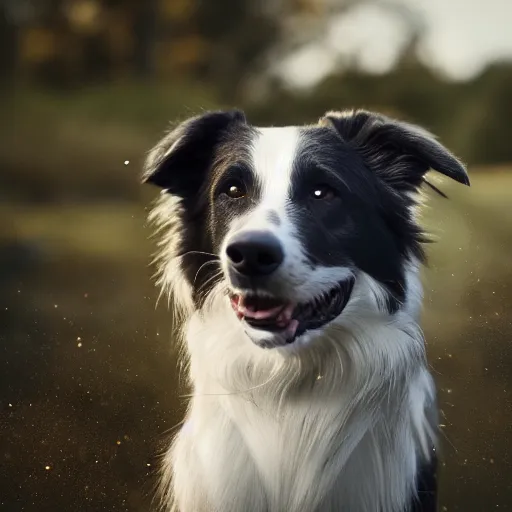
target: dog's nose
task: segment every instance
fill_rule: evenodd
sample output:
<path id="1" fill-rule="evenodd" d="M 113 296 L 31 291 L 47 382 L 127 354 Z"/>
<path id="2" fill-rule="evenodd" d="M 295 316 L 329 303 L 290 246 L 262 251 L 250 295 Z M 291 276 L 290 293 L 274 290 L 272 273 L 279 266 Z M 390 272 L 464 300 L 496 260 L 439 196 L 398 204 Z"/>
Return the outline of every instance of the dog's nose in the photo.
<path id="1" fill-rule="evenodd" d="M 269 233 L 265 232 L 247 232 L 237 236 L 226 248 L 226 252 L 232 267 L 242 274 L 253 277 L 268 275 L 275 271 L 280 265 L 284 258 L 283 250 L 279 241 L 276 237 Z"/>

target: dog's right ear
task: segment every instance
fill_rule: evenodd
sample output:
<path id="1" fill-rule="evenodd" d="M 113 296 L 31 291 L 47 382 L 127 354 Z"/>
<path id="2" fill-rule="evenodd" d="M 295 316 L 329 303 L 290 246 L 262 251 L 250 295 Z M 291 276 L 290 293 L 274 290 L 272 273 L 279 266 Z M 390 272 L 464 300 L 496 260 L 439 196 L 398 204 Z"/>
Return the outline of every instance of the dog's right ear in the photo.
<path id="1" fill-rule="evenodd" d="M 244 113 L 238 110 L 209 112 L 189 119 L 167 134 L 150 152 L 145 162 L 142 181 L 168 190 L 172 194 L 184 197 L 188 194 L 199 192 L 204 176 L 210 165 L 214 150 L 228 127 L 236 123 L 246 124 Z"/>

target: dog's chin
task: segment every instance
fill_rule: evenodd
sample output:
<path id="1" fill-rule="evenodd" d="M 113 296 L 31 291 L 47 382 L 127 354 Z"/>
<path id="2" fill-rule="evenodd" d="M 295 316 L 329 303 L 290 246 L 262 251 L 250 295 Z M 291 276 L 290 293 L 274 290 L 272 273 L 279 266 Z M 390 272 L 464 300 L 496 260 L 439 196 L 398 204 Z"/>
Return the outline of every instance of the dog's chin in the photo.
<path id="1" fill-rule="evenodd" d="M 289 347 L 295 345 L 297 341 L 310 337 L 314 333 L 318 333 L 341 315 L 350 298 L 354 286 L 355 278 L 351 277 L 338 283 L 326 292 L 313 297 L 306 301 L 297 303 L 288 299 L 250 290 L 239 291 L 230 293 L 231 306 L 249 338 L 257 345 L 263 348 Z"/>

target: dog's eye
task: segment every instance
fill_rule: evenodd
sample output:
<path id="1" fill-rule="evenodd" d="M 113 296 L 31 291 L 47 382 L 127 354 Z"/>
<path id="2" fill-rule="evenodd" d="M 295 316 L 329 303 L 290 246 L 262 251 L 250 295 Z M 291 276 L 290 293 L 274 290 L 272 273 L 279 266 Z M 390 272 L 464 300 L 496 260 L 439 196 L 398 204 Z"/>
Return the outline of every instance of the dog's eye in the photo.
<path id="1" fill-rule="evenodd" d="M 227 183 L 222 192 L 230 198 L 235 199 L 241 198 L 245 196 L 247 192 L 244 186 L 241 182 L 234 181 Z"/>
<path id="2" fill-rule="evenodd" d="M 334 198 L 336 194 L 332 188 L 324 184 L 320 184 L 322 185 L 317 185 L 312 189 L 311 196 L 313 199 L 320 200 L 329 200 Z"/>

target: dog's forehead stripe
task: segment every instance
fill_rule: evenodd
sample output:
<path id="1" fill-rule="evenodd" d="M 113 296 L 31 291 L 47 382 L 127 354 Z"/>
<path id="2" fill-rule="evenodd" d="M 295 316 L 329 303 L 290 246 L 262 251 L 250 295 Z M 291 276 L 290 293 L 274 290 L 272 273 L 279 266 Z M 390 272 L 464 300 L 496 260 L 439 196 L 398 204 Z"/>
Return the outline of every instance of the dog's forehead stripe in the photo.
<path id="1" fill-rule="evenodd" d="M 278 214 L 282 214 L 290 193 L 293 167 L 300 143 L 300 131 L 298 127 L 280 127 L 278 128 L 260 128 L 256 130 L 252 146 L 252 163 L 256 177 L 260 184 L 262 192 L 260 205 L 264 208 L 275 210 Z"/>

